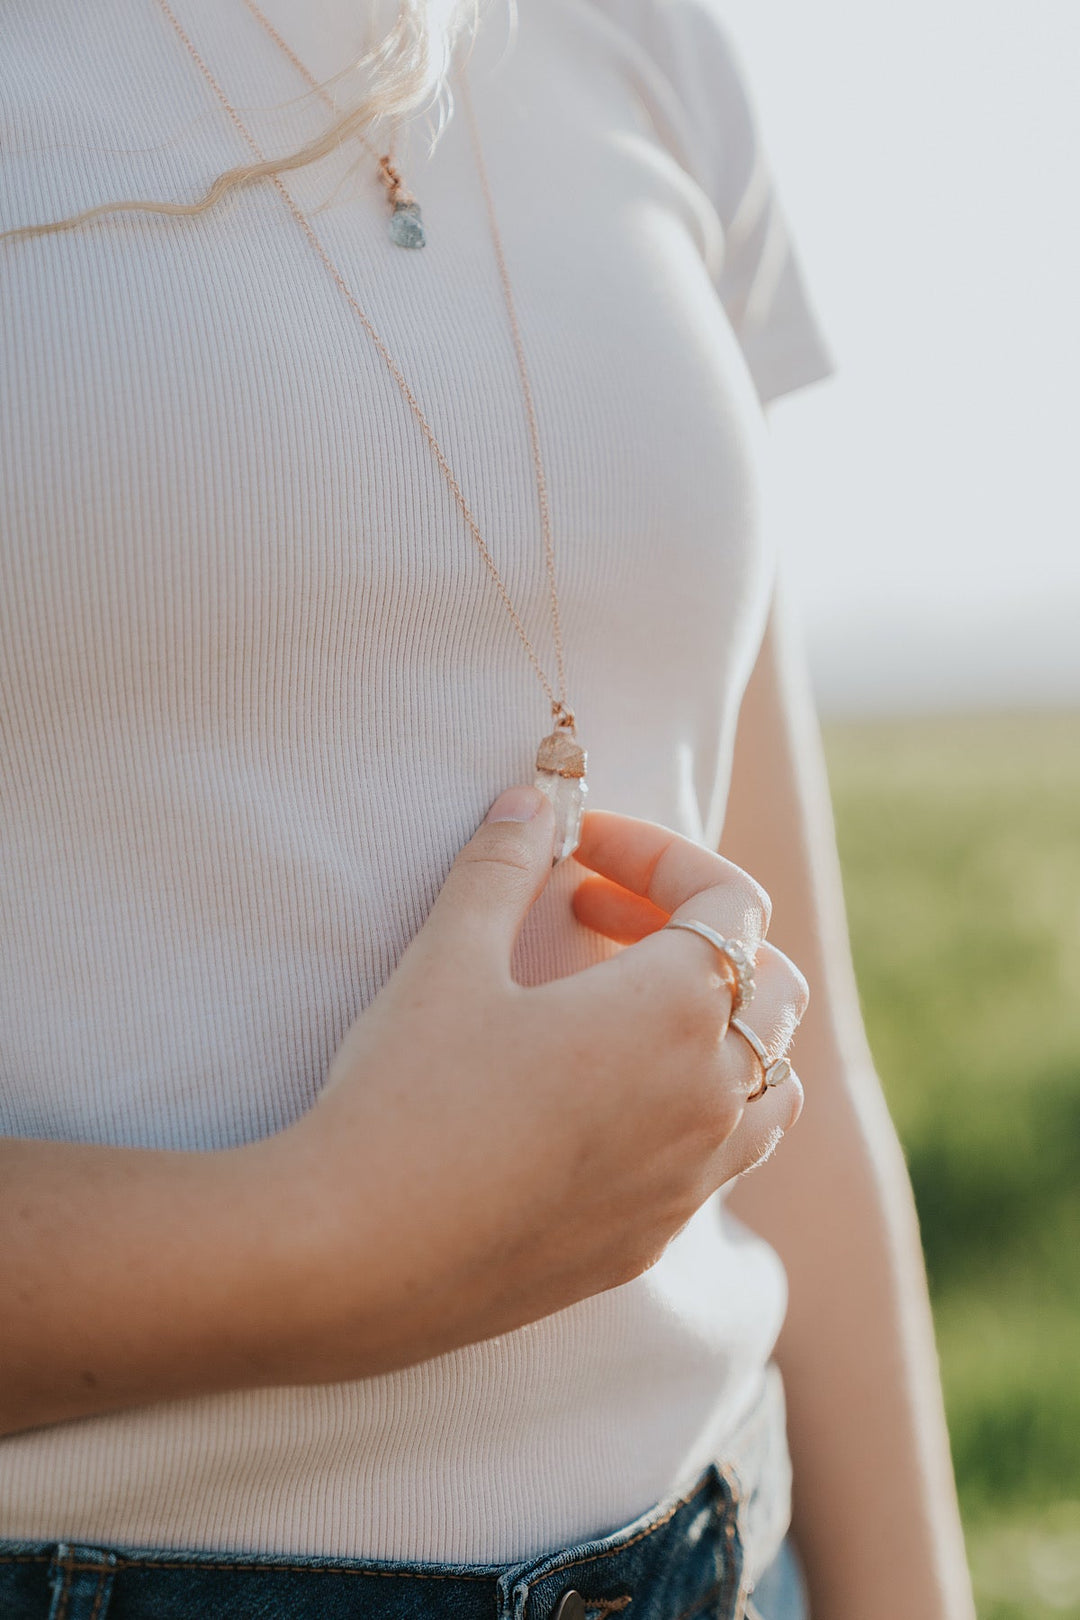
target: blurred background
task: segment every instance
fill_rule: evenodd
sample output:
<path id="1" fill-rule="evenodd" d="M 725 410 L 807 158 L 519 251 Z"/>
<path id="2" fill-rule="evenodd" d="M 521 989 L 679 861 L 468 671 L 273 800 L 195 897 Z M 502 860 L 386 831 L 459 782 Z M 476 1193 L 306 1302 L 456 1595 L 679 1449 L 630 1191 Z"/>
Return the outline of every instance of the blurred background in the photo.
<path id="1" fill-rule="evenodd" d="M 1080 9 L 1075 0 L 863 0 L 721 0 L 754 93 L 777 181 L 839 375 L 772 407 L 788 577 L 802 614 L 823 718 L 860 989 L 877 1061 L 912 1169 L 931 1281 L 949 1420 L 981 1620 L 1080 1620 L 1080 410 Z"/>

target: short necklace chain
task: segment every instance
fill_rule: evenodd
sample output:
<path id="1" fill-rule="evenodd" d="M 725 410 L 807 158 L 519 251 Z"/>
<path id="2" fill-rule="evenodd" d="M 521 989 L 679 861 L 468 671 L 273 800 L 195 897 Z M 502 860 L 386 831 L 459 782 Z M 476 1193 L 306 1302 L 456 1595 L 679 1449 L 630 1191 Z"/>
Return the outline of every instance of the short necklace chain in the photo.
<path id="1" fill-rule="evenodd" d="M 410 209 L 417 213 L 415 197 L 407 186 L 394 157 L 395 136 L 392 132 L 386 152 L 380 153 L 362 132 L 357 132 L 357 138 L 375 160 L 379 177 L 387 192 L 387 198 L 393 210 Z M 336 111 L 336 104 L 253 0 L 242 0 L 245 6 L 299 73 L 332 111 Z M 411 245 L 423 245 L 423 231 Z"/>
<path id="2" fill-rule="evenodd" d="M 557 728 L 574 735 L 575 716 L 567 700 L 563 643 L 559 615 L 548 493 L 535 407 L 521 334 L 471 98 L 463 78 L 466 111 L 493 238 L 494 248 L 510 321 L 532 447 L 551 604 L 559 686 L 558 696 L 544 671 L 457 478 L 413 390 L 382 337 L 359 302 L 305 214 L 277 174 L 268 176 L 308 241 L 363 326 L 415 418 L 446 481 L 548 699 Z M 155 0 L 257 162 L 266 161 L 261 149 L 174 13 L 168 0 Z M 285 49 L 305 78 L 329 103 L 330 99 L 288 48 Z M 584 776 L 584 757 L 579 768 L 559 772 L 577 777 Z M 270 28 L 250 0 L 244 0 L 249 10 Z"/>

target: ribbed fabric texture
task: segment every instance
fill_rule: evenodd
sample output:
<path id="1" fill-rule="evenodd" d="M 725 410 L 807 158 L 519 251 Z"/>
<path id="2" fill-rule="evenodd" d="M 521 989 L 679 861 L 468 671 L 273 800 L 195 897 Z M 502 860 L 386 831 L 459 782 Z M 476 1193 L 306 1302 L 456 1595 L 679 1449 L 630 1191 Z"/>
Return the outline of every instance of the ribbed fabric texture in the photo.
<path id="1" fill-rule="evenodd" d="M 418 428 L 344 299 L 268 184 L 193 220 L 119 214 L 73 233 L 0 248 L 0 1120 L 7 1134 L 200 1150 L 248 1141 L 287 1125 L 312 1104 L 344 1031 L 385 983 L 463 844 L 503 785 L 527 778 L 548 718 L 544 696 Z M 509 52 L 494 7 L 473 63 L 474 91 L 534 379 L 551 492 L 572 699 L 590 756 L 591 803 L 647 817 L 714 844 L 722 821 L 735 716 L 761 633 L 773 572 L 763 400 L 828 374 L 833 363 L 806 299 L 736 62 L 706 0 L 520 0 L 520 28 Z M 514 1334 L 390 1376 L 340 1386 L 244 1392 L 57 1426 L 0 1442 L 0 1534 L 130 1544 L 471 1560 L 520 1558 L 629 1519 L 723 1450 L 757 1393 L 783 1312 L 784 1278 L 773 1253 L 709 1206 L 646 1277 Z M 287 180 L 346 276 L 412 381 L 460 478 L 543 661 L 554 666 L 532 467 L 512 350 L 465 128 L 455 121 L 433 155 L 415 130 L 401 156 L 430 233 L 423 253 L 393 247 L 372 163 L 347 150 Z M 245 149 L 152 0 L 13 0 L 0 12 L 0 226 L 53 218 L 114 197 L 193 198 Z M 322 126 L 323 112 L 238 0 L 175 0 L 183 24 L 268 152 L 285 152 Z M 514 963 L 524 983 L 573 973 L 609 949 L 571 918 L 572 864 L 560 868 L 526 925 Z M 364 44 L 350 0 L 271 0 L 267 13 L 317 75 L 333 72 Z"/>

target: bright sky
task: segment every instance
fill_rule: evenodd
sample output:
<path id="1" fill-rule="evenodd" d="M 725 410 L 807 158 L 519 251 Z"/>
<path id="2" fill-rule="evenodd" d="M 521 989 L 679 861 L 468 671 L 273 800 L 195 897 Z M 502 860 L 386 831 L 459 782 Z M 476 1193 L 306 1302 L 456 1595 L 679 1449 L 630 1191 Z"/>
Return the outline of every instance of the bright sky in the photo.
<path id="1" fill-rule="evenodd" d="M 861 0 L 722 0 L 751 83 L 774 169 L 818 309 L 842 374 L 778 404 L 773 415 L 783 486 L 789 571 L 802 601 L 822 702 L 828 710 L 1080 702 L 1080 7 L 1075 0 Z"/>

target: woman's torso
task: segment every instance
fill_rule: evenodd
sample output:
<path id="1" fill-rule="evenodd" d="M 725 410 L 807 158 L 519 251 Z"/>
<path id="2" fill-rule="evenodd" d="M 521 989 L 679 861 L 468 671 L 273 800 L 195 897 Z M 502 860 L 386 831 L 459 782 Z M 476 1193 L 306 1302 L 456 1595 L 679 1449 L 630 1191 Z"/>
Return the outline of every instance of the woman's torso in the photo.
<path id="1" fill-rule="evenodd" d="M 6 1133 L 202 1150 L 282 1129 L 313 1102 L 342 1033 L 384 984 L 460 848 L 501 786 L 528 778 L 548 707 L 513 627 L 413 419 L 367 335 L 271 186 L 262 183 L 196 220 L 116 215 L 70 234 L 1 247 L 5 283 L 0 381 L 0 1007 Z M 762 629 L 771 573 L 764 427 L 752 379 L 717 286 L 725 229 L 695 167 L 676 94 L 616 5 L 529 0 L 513 48 L 487 24 L 470 74 L 537 400 L 551 498 L 570 693 L 589 754 L 592 803 L 661 822 L 711 844 L 719 838 L 737 707 Z M 0 1534 L 362 1556 L 476 1560 L 521 1558 L 628 1520 L 718 1455 L 756 1397 L 784 1308 L 784 1279 L 775 1255 L 708 1205 L 645 1277 L 518 1332 L 376 1380 L 178 1401 L 17 1436 L 0 1444 Z M 373 163 L 345 152 L 286 179 L 321 238 L 417 390 L 545 665 L 554 665 L 531 455 L 507 322 L 465 124 L 457 117 L 431 157 L 416 130 L 403 156 L 429 231 L 422 253 L 393 247 Z M 50 1 L 3 14 L 0 222 L 7 227 L 123 196 L 189 198 L 247 153 L 154 0 Z M 305 86 L 238 0 L 177 0 L 177 17 L 266 150 L 284 152 L 323 125 L 318 105 L 280 106 Z M 612 948 L 573 921 L 566 862 L 531 915 L 515 958 L 518 977 L 533 982 L 579 970 Z M 363 45 L 346 0 L 267 0 L 267 15 L 320 77 Z"/>

